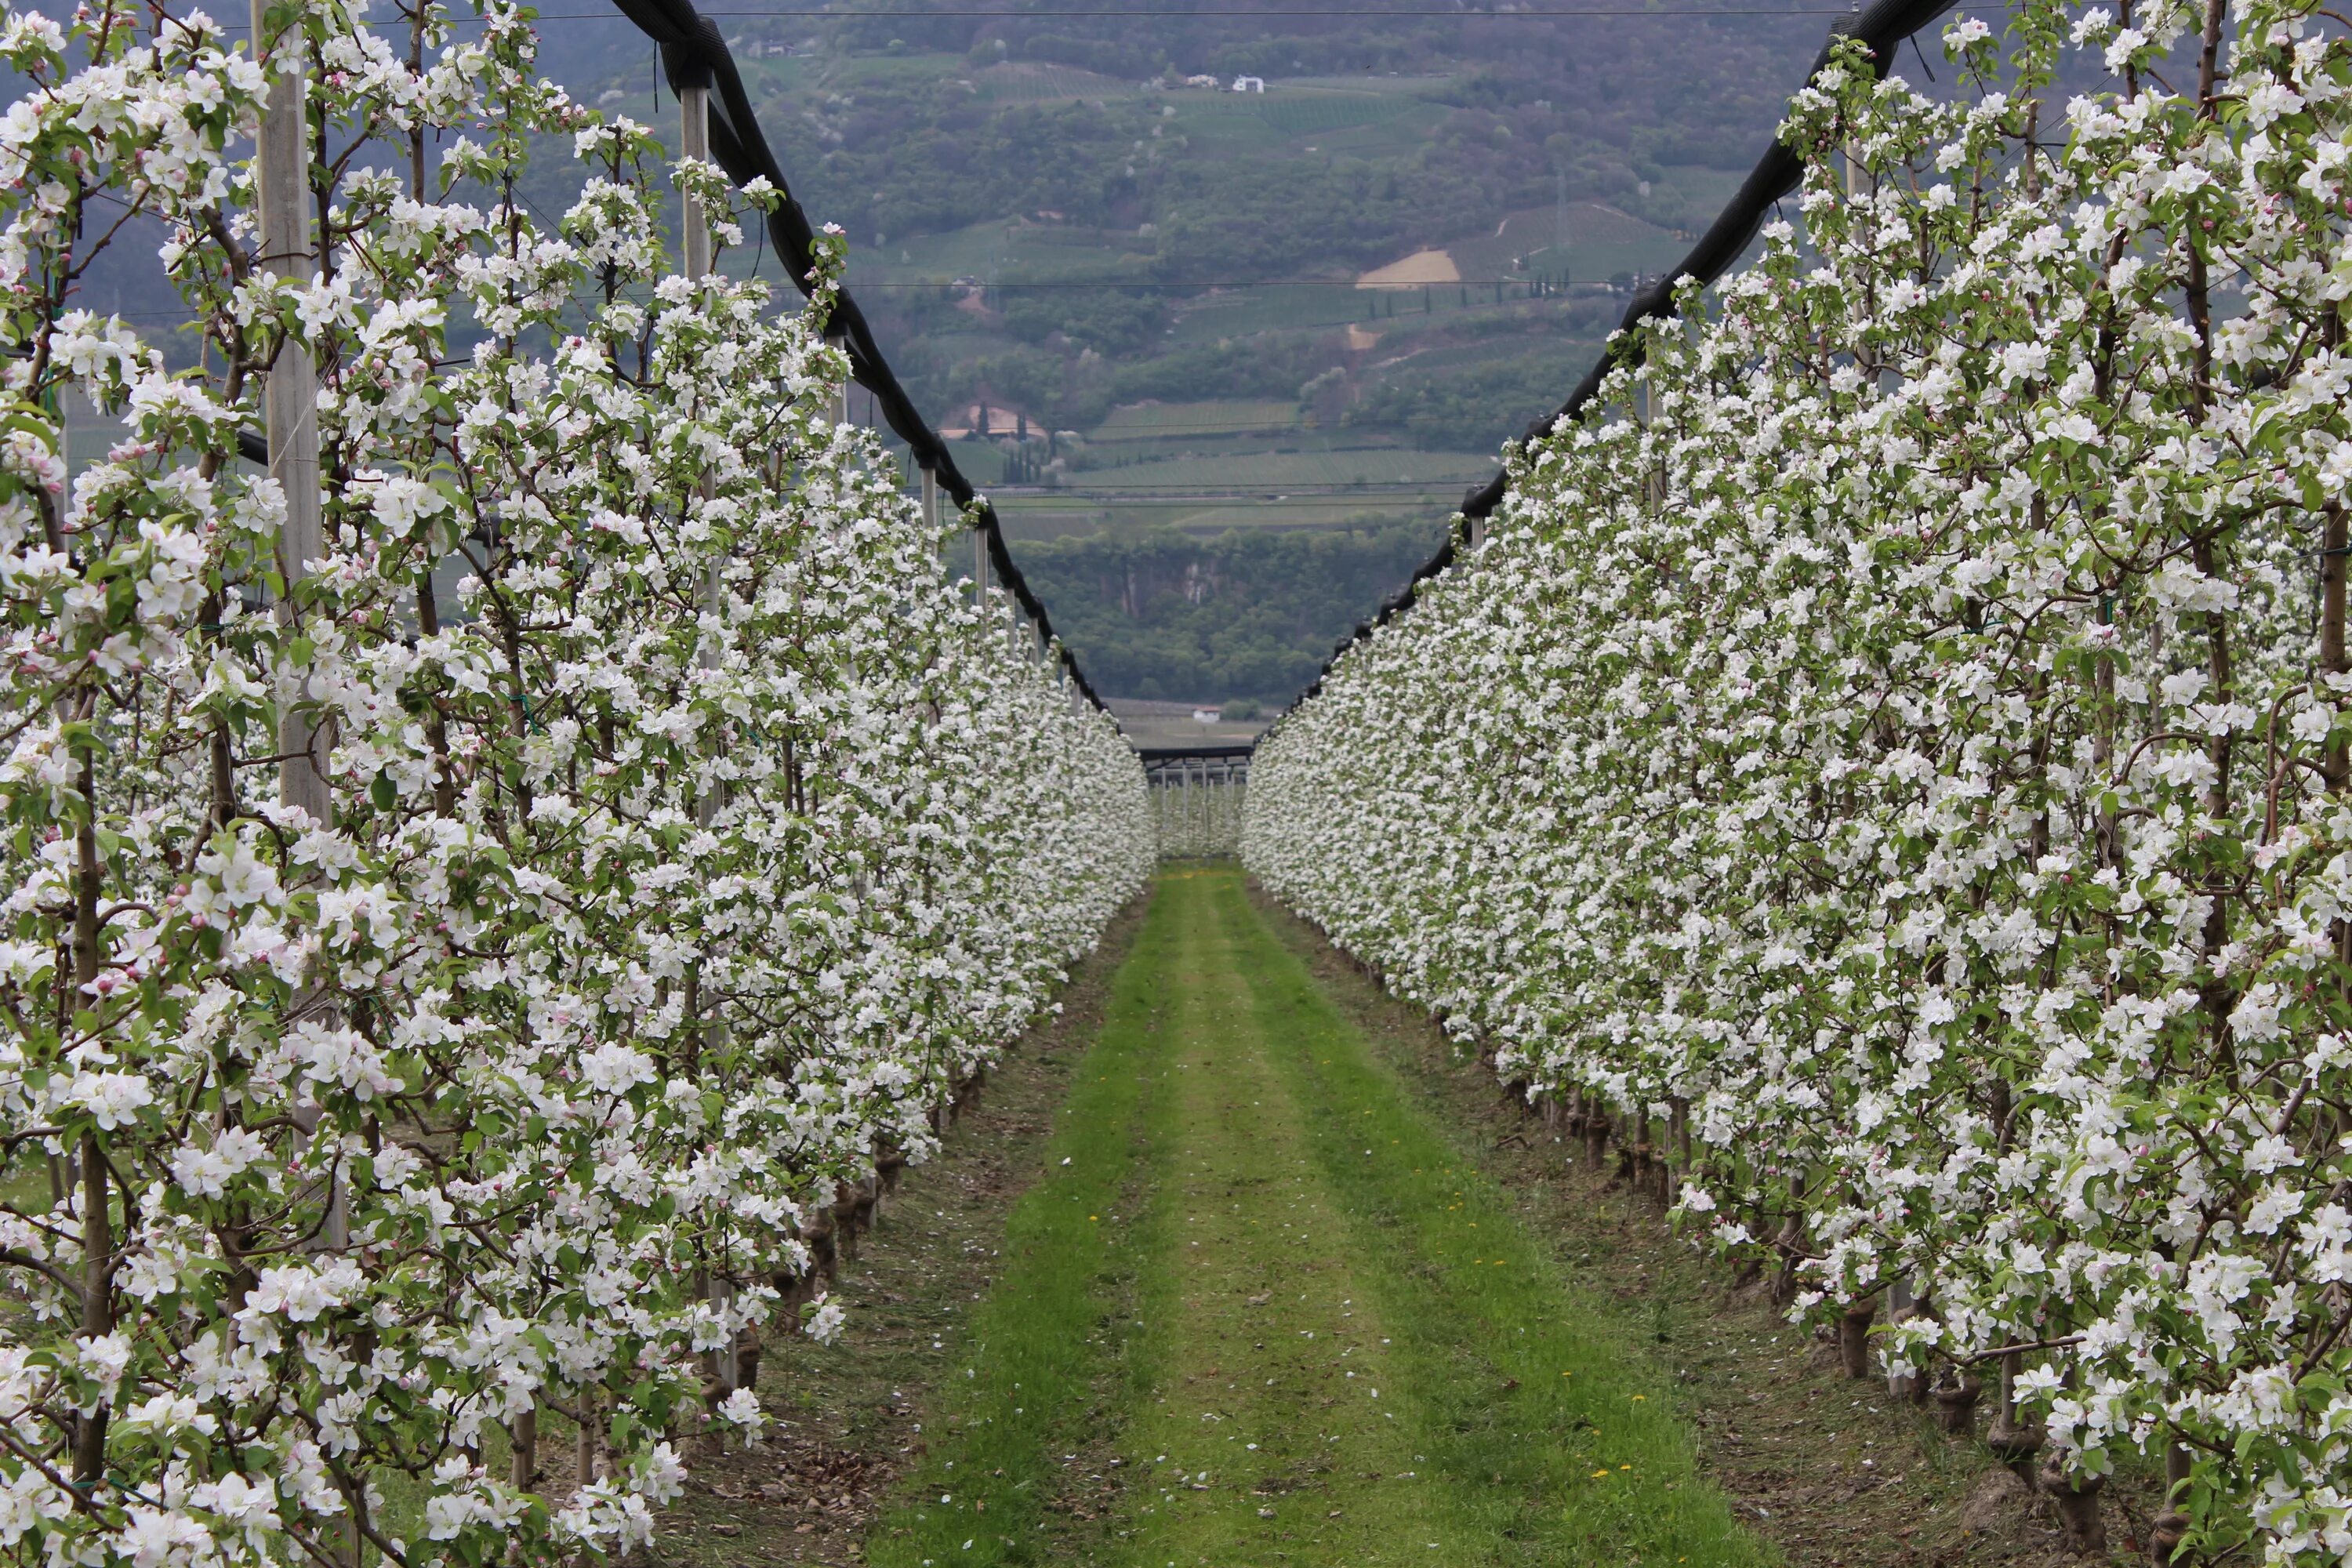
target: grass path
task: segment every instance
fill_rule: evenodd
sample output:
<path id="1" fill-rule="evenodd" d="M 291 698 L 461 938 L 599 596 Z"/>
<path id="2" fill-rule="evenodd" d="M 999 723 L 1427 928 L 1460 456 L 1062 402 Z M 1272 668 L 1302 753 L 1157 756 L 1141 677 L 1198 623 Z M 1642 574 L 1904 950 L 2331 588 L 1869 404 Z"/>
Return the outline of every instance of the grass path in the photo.
<path id="1" fill-rule="evenodd" d="M 1043 1178 L 1012 1211 L 998 1284 L 977 1307 L 969 1347 L 907 1498 L 868 1540 L 879 1568 L 994 1563 L 1144 1565 L 1756 1563 L 1775 1562 L 1702 1479 L 1651 1360 L 1612 1332 L 1487 1178 L 1460 1159 L 1249 902 L 1235 873 L 1181 869 L 1165 875 L 1060 1118 Z"/>

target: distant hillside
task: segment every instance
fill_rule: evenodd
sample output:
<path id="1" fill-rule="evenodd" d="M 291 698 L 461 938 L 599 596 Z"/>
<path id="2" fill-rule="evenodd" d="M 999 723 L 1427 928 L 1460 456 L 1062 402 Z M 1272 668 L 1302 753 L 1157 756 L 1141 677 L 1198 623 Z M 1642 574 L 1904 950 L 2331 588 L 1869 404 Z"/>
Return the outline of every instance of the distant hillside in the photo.
<path id="1" fill-rule="evenodd" d="M 814 216 L 846 228 L 852 282 L 904 383 L 938 425 L 965 432 L 957 458 L 1024 539 L 1171 525 L 1202 537 L 1236 526 L 1295 528 L 1354 517 L 1432 525 L 1505 441 L 1559 402 L 1590 365 L 1638 278 L 1673 265 L 1771 137 L 1787 93 L 1824 32 L 1819 16 L 1301 17 L 1226 7 L 1200 17 L 955 15 L 730 19 L 750 87 L 795 191 Z M 635 66 L 590 98 L 663 124 Z M 1243 429 L 1224 411 L 1246 403 L 1255 411 Z"/>
<path id="2" fill-rule="evenodd" d="M 1409 239 L 1450 237 L 1473 216 L 1551 200 L 1562 174 L 1570 198 L 1612 200 L 1670 226 L 1693 216 L 1664 196 L 1674 165 L 1745 170 L 1759 152 L 1826 26 L 1820 16 L 1254 16 L 1247 4 L 1197 16 L 957 16 L 950 3 L 940 16 L 822 24 L 778 18 L 744 22 L 748 37 L 837 59 L 850 54 L 940 62 L 905 76 L 859 72 L 854 81 L 803 73 L 778 87 L 793 107 L 786 163 L 811 205 L 849 226 L 854 240 L 940 231 L 984 216 L 1052 209 L 1074 223 L 1123 226 L 1160 219 L 1165 264 L 1213 258 L 1277 268 L 1356 260 L 1331 247 L 1383 251 Z M 1383 78 L 1408 86 L 1405 104 L 1294 109 L 1276 132 L 1327 134 L 1334 143 L 1328 166 L 1265 168 L 1245 126 L 1171 148 L 1154 126 L 1166 108 L 1137 94 L 1139 84 L 1245 73 L 1270 84 Z M 1352 144 L 1366 127 L 1422 103 L 1434 109 L 1402 158 Z M 1069 68 L 1060 88 L 988 79 L 992 72 L 1051 64 Z"/>

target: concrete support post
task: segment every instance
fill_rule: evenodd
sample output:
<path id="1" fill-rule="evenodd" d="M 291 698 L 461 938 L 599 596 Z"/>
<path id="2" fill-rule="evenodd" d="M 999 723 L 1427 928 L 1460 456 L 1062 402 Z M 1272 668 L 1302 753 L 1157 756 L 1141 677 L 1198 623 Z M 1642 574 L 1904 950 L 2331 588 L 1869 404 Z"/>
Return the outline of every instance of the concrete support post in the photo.
<path id="1" fill-rule="evenodd" d="M 689 279 L 699 279 L 709 272 L 712 264 L 710 226 L 701 199 L 688 193 L 682 199 L 681 242 L 685 272 Z M 680 145 L 683 157 L 704 163 L 710 161 L 709 135 L 709 86 L 688 86 L 680 92 L 681 131 Z"/>
<path id="2" fill-rule="evenodd" d="M 316 278 L 320 263 L 312 233 L 308 121 L 305 102 L 307 42 L 299 26 L 273 39 L 267 31 L 268 0 L 253 0 L 252 14 L 257 53 L 266 42 L 271 79 L 257 144 L 260 229 L 257 269 L 305 286 Z M 308 347 L 289 342 L 280 348 L 265 381 L 264 407 L 271 474 L 284 491 L 286 503 L 278 546 L 278 567 L 287 592 L 277 608 L 281 623 L 294 622 L 296 590 L 322 550 L 315 358 Z M 296 711 L 297 693 L 281 712 L 278 739 L 281 803 L 301 807 L 324 823 L 332 818 L 320 739 L 309 715 Z"/>
<path id="3" fill-rule="evenodd" d="M 689 279 L 698 280 L 709 273 L 713 263 L 710 225 L 701 198 L 690 193 L 682 196 L 681 247 L 684 272 Z M 681 156 L 699 162 L 709 162 L 709 85 L 689 85 L 679 91 Z M 721 564 L 714 559 L 706 575 L 702 598 L 704 613 L 715 617 L 721 612 L 724 586 Z M 715 801 L 706 796 L 698 813 L 707 826 Z M 715 665 L 713 651 L 706 647 L 700 659 L 706 668 Z"/>
<path id="4" fill-rule="evenodd" d="M 260 205 L 257 269 L 303 286 L 316 279 L 320 263 L 312 226 L 309 126 L 305 100 L 308 41 L 299 25 L 274 36 L 268 28 L 268 0 L 252 0 L 254 51 L 271 79 L 256 145 L 256 184 Z M 285 591 L 276 608 L 281 626 L 296 626 L 298 590 L 323 549 L 315 356 L 307 346 L 289 341 L 280 346 L 264 383 L 263 401 L 270 473 L 284 492 L 285 510 L 278 544 L 278 568 Z M 278 731 L 280 804 L 300 807 L 323 825 L 332 823 L 334 810 L 324 763 L 334 740 L 300 710 L 308 678 L 283 694 Z M 320 1250 L 340 1251 L 349 1245 L 348 1201 L 338 1172 L 329 1172 L 328 1213 L 316 1242 Z M 338 1561 L 356 1563 L 359 1538 L 346 1528 L 335 1542 Z M 296 1004 L 298 1011 L 317 1012 L 318 989 L 310 985 Z M 320 1111 L 312 1105 L 296 1115 L 306 1131 L 315 1127 Z"/>
<path id="5" fill-rule="evenodd" d="M 682 196 L 681 243 L 683 272 L 697 283 L 713 269 L 713 247 L 709 217 L 702 199 L 689 191 Z M 710 160 L 709 132 L 709 86 L 706 83 L 683 87 L 679 92 L 681 154 L 685 158 L 706 163 Z M 702 610 L 714 620 L 724 613 L 724 561 L 715 555 L 707 570 L 702 596 Z M 711 1356 L 716 1388 L 722 1398 L 735 1391 L 737 1381 L 737 1350 L 731 1338 Z M 724 1316 L 732 1311 L 732 1283 L 715 1270 L 707 1278 L 707 1299 L 714 1314 Z M 697 800 L 697 818 L 705 827 L 714 819 L 720 804 L 720 788 L 715 784 Z M 705 669 L 716 668 L 719 661 L 717 645 L 706 641 L 698 660 Z M 692 1026 L 703 1028 L 706 1041 L 716 1026 L 705 1020 L 694 1020 Z M 707 478 L 700 486 L 707 499 L 709 487 Z"/>

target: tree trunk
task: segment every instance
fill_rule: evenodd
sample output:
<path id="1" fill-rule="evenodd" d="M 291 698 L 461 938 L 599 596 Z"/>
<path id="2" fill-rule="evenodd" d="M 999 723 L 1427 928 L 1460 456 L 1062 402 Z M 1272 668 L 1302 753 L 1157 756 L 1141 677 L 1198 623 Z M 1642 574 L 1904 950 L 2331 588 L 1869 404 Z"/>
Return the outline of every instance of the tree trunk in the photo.
<path id="1" fill-rule="evenodd" d="M 2064 1549 L 2079 1556 L 2104 1556 L 2108 1542 L 2098 1500 L 2105 1483 L 2103 1477 L 2073 1475 L 2061 1454 L 2052 1454 L 2043 1463 L 2039 1476 L 2043 1489 L 2050 1496 L 2061 1527 Z"/>
<path id="2" fill-rule="evenodd" d="M 2167 1502 L 2151 1527 L 2149 1546 L 2151 1562 L 2158 1568 L 2179 1568 L 2193 1559 L 2181 1549 L 2190 1524 L 2185 1506 L 2185 1484 L 2190 1476 L 2190 1457 L 2186 1447 L 2177 1442 L 2168 1445 L 2166 1452 Z"/>
<path id="3" fill-rule="evenodd" d="M 82 1334 L 95 1339 L 111 1333 L 110 1271 L 112 1245 L 107 1170 L 95 1132 L 87 1131 L 81 1139 L 80 1170 L 83 1190 L 83 1244 Z M 74 1479 L 79 1488 L 93 1489 L 104 1479 L 109 1408 L 103 1401 L 89 1415 L 77 1419 L 74 1449 Z"/>
<path id="4" fill-rule="evenodd" d="M 538 1479 L 538 1425 L 536 1408 L 524 1410 L 513 1418 L 510 1428 L 509 1483 L 516 1490 L 528 1491 L 535 1489 Z"/>
<path id="5" fill-rule="evenodd" d="M 578 1423 L 575 1433 L 574 1453 L 575 1488 L 586 1488 L 595 1479 L 600 1418 L 596 1387 L 583 1383 L 578 1390 L 577 1402 Z"/>
<path id="6" fill-rule="evenodd" d="M 1974 1411 L 1981 1394 L 1981 1381 L 1962 1373 L 1954 1383 L 1936 1389 L 1934 1394 L 1937 1422 L 1943 1432 L 1958 1436 L 1973 1436 L 1974 1429 Z"/>
<path id="7" fill-rule="evenodd" d="M 1914 1313 L 1915 1300 L 1908 1276 L 1893 1280 L 1888 1289 L 1888 1318 L 1890 1325 L 1898 1325 L 1907 1321 Z M 1890 1373 L 1887 1379 L 1889 1397 L 1913 1401 L 1920 1395 L 1925 1379 L 1917 1373 L 1899 1374 Z"/>
<path id="8" fill-rule="evenodd" d="M 1841 1361 L 1847 1377 L 1859 1380 L 1869 1376 L 1870 1365 L 1868 1332 L 1877 1311 L 1877 1302 L 1874 1298 L 1850 1305 L 1838 1321 L 1838 1342 Z"/>
<path id="9" fill-rule="evenodd" d="M 1668 1139 L 1672 1153 L 1672 1163 L 1667 1174 L 1665 1195 L 1669 1205 L 1679 1202 L 1680 1187 L 1692 1180 L 1692 1167 L 1687 1100 L 1679 1096 L 1670 1098 Z"/>
<path id="10" fill-rule="evenodd" d="M 2019 1418 L 2014 1394 L 2014 1379 L 2021 1368 L 2021 1356 L 2016 1352 L 2001 1357 L 1998 1386 L 1999 1405 L 1985 1438 L 1988 1447 L 2031 1485 L 2039 1479 L 2035 1459 L 2044 1441 L 2044 1431 L 2037 1425 L 2026 1424 Z"/>
<path id="11" fill-rule="evenodd" d="M 111 1299 L 112 1240 L 108 1169 L 95 1130 L 81 1135 L 79 1163 L 82 1191 L 82 1275 L 81 1326 L 84 1336 L 95 1339 L 112 1332 Z M 79 773 L 84 813 L 75 833 L 78 866 L 73 946 L 76 1004 L 99 974 L 99 906 L 102 871 L 95 829 L 97 805 L 93 754 L 85 749 Z M 86 1496 L 104 1479 L 109 1408 L 102 1401 L 90 1414 L 77 1420 L 74 1446 L 74 1480 Z"/>

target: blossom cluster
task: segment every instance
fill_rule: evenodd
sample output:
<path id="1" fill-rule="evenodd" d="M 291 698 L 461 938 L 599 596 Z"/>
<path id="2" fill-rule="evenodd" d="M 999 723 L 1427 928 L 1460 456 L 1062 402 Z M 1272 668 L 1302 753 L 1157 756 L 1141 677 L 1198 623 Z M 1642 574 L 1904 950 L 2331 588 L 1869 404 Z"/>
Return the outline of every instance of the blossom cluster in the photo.
<path id="1" fill-rule="evenodd" d="M 948 581 L 940 538 L 873 434 L 836 420 L 847 361 L 822 334 L 841 252 L 828 238 L 808 310 L 785 315 L 760 281 L 677 275 L 664 247 L 682 185 L 712 205 L 719 237 L 776 194 L 665 156 L 646 126 L 591 113 L 535 75 L 529 15 L 494 3 L 459 26 L 429 4 L 374 26 L 341 4 L 273 6 L 265 63 L 204 14 L 94 0 L 64 24 L 9 10 L 0 52 L 31 88 L 0 117 L 0 1553 L 12 1561 L 186 1565 L 577 1560 L 639 1548 L 697 1445 L 758 1432 L 757 1340 L 840 1324 L 811 1279 L 842 1193 L 933 1148 L 950 1100 L 1022 1030 L 1150 869 L 1152 826 L 1140 772 L 1110 720 L 1079 702 L 1002 599 Z M 271 74 L 305 64 L 318 276 L 260 255 L 248 155 Z M 323 542 L 310 560 L 284 556 L 285 477 L 238 454 L 298 347 L 316 364 Z M 166 274 L 190 316 L 174 353 L 76 301 L 100 257 Z M 68 468 L 58 411 L 68 395 L 113 432 L 104 458 Z M 578 1434 L 569 1465 L 538 1452 L 545 1415 Z M 308 807 L 278 782 L 288 766 L 324 775 Z"/>
<path id="2" fill-rule="evenodd" d="M 1350 653 L 1257 752 L 1244 857 L 1262 880 L 1547 1103 L 1631 1129 L 1688 1131 L 1677 1210 L 1748 1267 L 1781 1269 L 1792 1311 L 1874 1328 L 1888 1368 L 1966 1399 L 2000 1374 L 2000 1435 L 2077 1500 L 2132 1454 L 2172 1482 L 2158 1544 L 2315 1564 L 2352 1551 L 2352 685 L 2345 595 L 2351 497 L 2352 40 L 2309 5 L 2203 0 L 2109 11 L 2030 0 L 2003 38 L 1972 19 L 1945 34 L 1962 81 L 1916 89 L 1846 44 L 1792 104 L 1782 133 L 1807 174 L 1745 268 L 1641 332 L 1591 409 L 1513 456 L 1509 500 L 1475 550 Z"/>

